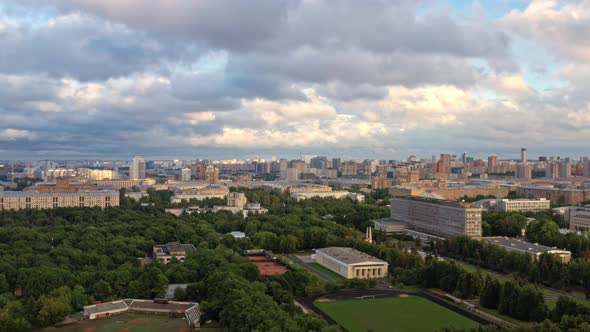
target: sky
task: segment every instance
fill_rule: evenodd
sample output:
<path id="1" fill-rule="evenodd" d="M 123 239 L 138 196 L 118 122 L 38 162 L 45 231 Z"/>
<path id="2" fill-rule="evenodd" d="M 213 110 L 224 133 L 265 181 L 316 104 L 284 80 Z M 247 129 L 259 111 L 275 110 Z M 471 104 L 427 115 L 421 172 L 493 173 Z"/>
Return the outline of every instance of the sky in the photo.
<path id="1" fill-rule="evenodd" d="M 589 156 L 590 120 L 590 0 L 482 0 L 478 1 L 390 0 L 6 0 L 0 1 L 0 159 L 125 158 L 137 155 L 162 158 L 238 158 L 256 156 L 297 156 L 311 154 L 357 158 L 400 159 L 412 155 L 429 158 L 432 154 L 466 152 L 474 156 L 516 157 L 525 145 L 530 155 Z"/>

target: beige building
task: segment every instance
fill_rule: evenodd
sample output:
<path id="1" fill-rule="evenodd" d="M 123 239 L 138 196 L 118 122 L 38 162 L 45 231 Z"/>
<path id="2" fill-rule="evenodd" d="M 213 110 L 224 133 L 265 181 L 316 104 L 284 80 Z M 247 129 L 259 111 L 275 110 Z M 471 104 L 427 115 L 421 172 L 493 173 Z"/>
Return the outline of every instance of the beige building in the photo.
<path id="1" fill-rule="evenodd" d="M 569 207 L 569 219 L 570 229 L 575 231 L 588 232 L 590 231 L 590 207 L 581 207 L 575 206 L 577 207 Z"/>
<path id="2" fill-rule="evenodd" d="M 502 199 L 497 201 L 496 205 L 495 210 L 507 212 L 538 212 L 548 210 L 551 208 L 551 202 L 543 197 L 538 199 Z"/>
<path id="3" fill-rule="evenodd" d="M 239 207 L 237 208 L 242 209 L 246 206 L 247 200 L 247 199 L 244 193 L 236 192 L 231 192 L 227 194 L 227 206 L 230 207 Z"/>
<path id="4" fill-rule="evenodd" d="M 469 204 L 461 203 L 450 201 L 416 197 L 402 198 L 397 198 L 393 197 L 391 201 L 391 220 L 405 222 L 409 228 L 422 232 L 443 237 L 450 237 L 463 235 L 478 239 L 482 238 L 482 209 Z"/>
<path id="5" fill-rule="evenodd" d="M 354 249 L 343 247 L 329 247 L 327 248 L 317 249 L 314 257 L 316 262 L 321 265 L 348 279 L 362 279 L 383 278 L 387 276 L 388 272 L 388 263 L 384 261 Z"/>
<path id="6" fill-rule="evenodd" d="M 119 192 L 115 191 L 103 190 L 105 191 L 96 191 L 65 193 L 40 193 L 32 192 L 6 191 L 0 192 L 0 210 L 42 209 L 47 209 L 65 207 L 108 207 L 119 206 Z"/>
<path id="7" fill-rule="evenodd" d="M 440 187 L 412 186 L 396 186 L 390 187 L 389 191 L 392 197 L 396 197 L 419 196 L 425 193 L 431 193 L 439 195 L 448 200 L 458 200 L 466 196 L 469 197 L 475 197 L 479 195 L 486 196 L 493 196 L 497 198 L 503 198 L 508 196 L 510 190 L 506 187 L 483 186 L 475 185 L 468 185 L 453 187 L 443 187 L 444 184 L 439 183 Z"/>
<path id="8" fill-rule="evenodd" d="M 174 258 L 183 263 L 188 254 L 192 251 L 196 250 L 195 246 L 191 244 L 182 244 L 178 242 L 170 242 L 163 245 L 157 245 L 153 247 L 153 258 L 166 264 L 167 264 Z"/>

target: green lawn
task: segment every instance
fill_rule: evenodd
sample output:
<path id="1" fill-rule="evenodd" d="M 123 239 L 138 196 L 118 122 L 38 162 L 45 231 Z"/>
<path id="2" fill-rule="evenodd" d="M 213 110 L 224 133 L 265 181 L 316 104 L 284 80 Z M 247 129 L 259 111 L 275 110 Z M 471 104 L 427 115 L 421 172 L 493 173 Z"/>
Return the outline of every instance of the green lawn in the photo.
<path id="1" fill-rule="evenodd" d="M 327 268 L 317 263 L 309 263 L 308 265 L 318 270 L 329 277 L 333 280 L 336 281 L 344 278 L 342 276 Z"/>
<path id="2" fill-rule="evenodd" d="M 544 293 L 545 301 L 549 309 L 553 309 L 555 307 L 557 299 L 564 294 L 539 286 L 540 290 Z M 481 274 L 484 276 L 489 275 L 493 276 L 497 278 L 503 282 L 513 280 L 513 278 L 509 276 L 491 273 L 487 271 L 480 269 Z M 456 260 L 453 260 L 457 263 L 463 266 L 467 271 L 474 272 L 478 270 L 475 266 Z M 589 306 L 588 302 L 575 297 L 569 297 L 578 303 L 584 305 Z"/>
<path id="3" fill-rule="evenodd" d="M 128 313 L 118 315 L 92 320 L 87 320 L 57 328 L 49 328 L 42 330 L 46 332 L 52 331 L 59 332 L 117 332 L 121 331 L 132 332 L 158 332 L 162 331 L 179 332 L 185 332 L 190 331 L 186 322 L 181 318 L 175 318 L 162 315 L 147 315 Z"/>
<path id="4" fill-rule="evenodd" d="M 479 326 L 479 324 L 448 309 L 420 297 L 412 296 L 404 298 L 399 298 L 352 300 L 329 302 L 316 301 L 316 305 L 350 332 L 365 332 L 369 330 L 376 332 L 384 331 L 399 332 L 423 332 L 434 331 L 444 327 L 470 328 Z"/>

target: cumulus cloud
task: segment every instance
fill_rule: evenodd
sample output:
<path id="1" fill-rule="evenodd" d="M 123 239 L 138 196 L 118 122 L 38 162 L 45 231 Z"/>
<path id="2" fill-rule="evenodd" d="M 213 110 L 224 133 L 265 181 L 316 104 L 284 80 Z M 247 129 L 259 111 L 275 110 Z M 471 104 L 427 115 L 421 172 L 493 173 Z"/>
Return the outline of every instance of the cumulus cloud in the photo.
<path id="1" fill-rule="evenodd" d="M 589 45 L 585 34 L 590 23 L 589 0 L 564 3 L 548 0 L 534 0 L 496 20 L 483 5 L 474 14 L 417 0 L 385 1 L 252 0 L 156 0 L 147 6 L 140 0 L 59 0 L 55 1 L 7 0 L 0 12 L 0 134 L 4 150 L 29 156 L 106 156 L 121 155 L 194 156 L 195 151 L 205 154 L 224 151 L 243 155 L 244 150 L 280 154 L 288 151 L 336 153 L 357 157 L 367 154 L 381 158 L 398 157 L 405 151 L 424 156 L 450 149 L 501 153 L 516 144 L 542 145 L 549 131 L 558 143 L 575 149 L 590 137 L 584 126 L 588 123 Z M 539 65 L 514 52 L 520 39 L 544 47 L 555 59 L 556 68 L 531 72 Z M 548 79 L 560 82 L 551 92 L 538 87 Z"/>

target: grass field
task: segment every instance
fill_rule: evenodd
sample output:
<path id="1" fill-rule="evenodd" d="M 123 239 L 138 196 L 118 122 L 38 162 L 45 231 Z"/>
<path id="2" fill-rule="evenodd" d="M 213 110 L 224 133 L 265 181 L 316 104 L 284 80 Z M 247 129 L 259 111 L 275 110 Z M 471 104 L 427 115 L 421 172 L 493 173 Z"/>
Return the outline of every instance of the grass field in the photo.
<path id="1" fill-rule="evenodd" d="M 544 295 L 545 301 L 549 309 L 554 309 L 557 299 L 564 294 L 539 286 Z M 513 278 L 509 276 L 492 273 L 485 270 L 480 269 L 481 274 L 484 276 L 489 275 L 493 276 L 497 278 L 503 282 L 513 280 Z M 457 263 L 463 266 L 467 271 L 474 272 L 478 270 L 475 266 L 456 260 L 453 260 Z M 586 306 L 590 306 L 589 302 L 575 297 L 569 297 L 578 303 Z"/>
<path id="2" fill-rule="evenodd" d="M 328 302 L 317 301 L 316 305 L 350 332 L 365 332 L 369 330 L 376 332 L 384 331 L 401 332 L 423 332 L 434 331 L 441 328 L 453 326 L 459 328 L 468 328 L 477 327 L 479 324 L 448 309 L 420 297 L 412 296 L 407 297 L 366 300 L 352 300 Z"/>
<path id="3" fill-rule="evenodd" d="M 335 281 L 342 279 L 344 278 L 342 276 L 327 268 L 317 263 L 309 263 L 308 265 L 312 267 L 326 275 Z"/>
<path id="4" fill-rule="evenodd" d="M 42 330 L 45 332 L 55 331 L 56 332 L 158 332 L 162 331 L 179 332 L 190 332 L 191 330 L 184 319 L 180 318 L 175 318 L 162 315 L 147 315 L 126 313 L 94 320 L 85 320 L 58 328 L 49 328 Z"/>

